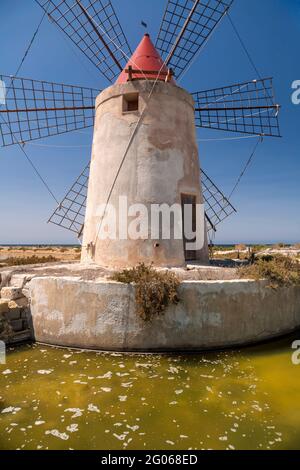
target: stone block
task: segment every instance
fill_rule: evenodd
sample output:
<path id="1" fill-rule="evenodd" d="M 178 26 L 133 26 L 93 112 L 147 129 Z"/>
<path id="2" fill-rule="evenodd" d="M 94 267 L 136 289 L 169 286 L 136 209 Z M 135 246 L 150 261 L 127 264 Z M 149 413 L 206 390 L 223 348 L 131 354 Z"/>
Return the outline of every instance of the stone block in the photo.
<path id="1" fill-rule="evenodd" d="M 29 316 L 29 310 L 27 309 L 22 309 L 20 315 L 22 319 L 27 320 L 28 320 Z"/>
<path id="2" fill-rule="evenodd" d="M 8 285 L 11 277 L 11 271 L 2 271 L 0 275 L 0 290 L 3 287 Z"/>
<path id="3" fill-rule="evenodd" d="M 7 313 L 9 309 L 8 303 L 10 302 L 4 299 L 0 299 L 0 315 L 4 313 Z"/>
<path id="4" fill-rule="evenodd" d="M 10 286 L 22 289 L 26 284 L 28 282 L 32 279 L 33 275 L 16 273 L 18 274 L 12 274 L 10 281 Z"/>
<path id="5" fill-rule="evenodd" d="M 8 305 L 10 309 L 19 308 L 25 308 L 27 307 L 29 303 L 27 298 L 23 296 L 24 297 L 18 298 L 19 299 L 9 301 L 9 303 Z"/>
<path id="6" fill-rule="evenodd" d="M 3 287 L 1 290 L 1 298 L 9 300 L 14 300 L 19 298 L 23 296 L 20 288 L 10 287 Z"/>
<path id="7" fill-rule="evenodd" d="M 23 320 L 21 319 L 15 319 L 17 320 L 12 320 L 10 321 L 10 325 L 12 328 L 14 332 L 18 332 L 23 331 Z"/>
<path id="8" fill-rule="evenodd" d="M 6 314 L 6 316 L 9 321 L 14 320 L 20 319 L 21 313 L 21 312 L 20 308 L 10 308 Z"/>
<path id="9" fill-rule="evenodd" d="M 30 298 L 30 291 L 28 287 L 26 287 L 22 289 L 22 295 L 28 299 Z"/>

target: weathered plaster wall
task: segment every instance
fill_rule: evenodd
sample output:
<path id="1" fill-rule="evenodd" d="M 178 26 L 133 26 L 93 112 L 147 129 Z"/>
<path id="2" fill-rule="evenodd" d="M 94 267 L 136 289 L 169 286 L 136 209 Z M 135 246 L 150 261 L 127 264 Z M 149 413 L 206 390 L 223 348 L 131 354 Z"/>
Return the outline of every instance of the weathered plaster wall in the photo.
<path id="1" fill-rule="evenodd" d="M 134 287 L 107 281 L 99 282 L 84 281 L 68 278 L 45 277 L 33 279 L 30 284 L 31 310 L 35 337 L 37 341 L 58 345 L 109 350 L 137 350 L 144 351 L 167 350 L 196 350 L 225 347 L 261 341 L 290 332 L 300 327 L 300 289 L 296 287 L 285 288 L 274 290 L 267 288 L 265 281 L 186 281 L 181 284 L 180 291 L 181 302 L 176 306 L 172 306 L 161 316 L 148 323 L 140 319 L 135 312 L 135 296 Z"/>
<path id="2" fill-rule="evenodd" d="M 157 266 L 183 266 L 185 262 L 182 240 L 167 239 L 151 240 L 150 236 L 141 240 L 122 240 L 117 233 L 117 240 L 97 240 L 100 220 L 99 205 L 109 203 L 118 208 L 119 196 L 128 196 L 128 204 L 144 204 L 150 213 L 151 204 L 181 204 L 181 192 L 195 195 L 198 204 L 203 202 L 200 180 L 198 152 L 195 128 L 194 105 L 192 97 L 185 90 L 168 83 L 157 83 L 150 100 L 149 95 L 153 87 L 153 82 L 136 81 L 112 86 L 101 93 L 97 99 L 95 123 L 85 225 L 83 243 L 82 262 L 92 261 L 103 266 L 116 267 L 135 265 L 141 261 L 152 262 Z M 139 92 L 139 111 L 124 114 L 122 104 L 124 94 Z M 119 169 L 134 130 L 146 105 L 146 111 L 120 170 Z M 204 262 L 208 262 L 208 251 L 206 246 L 198 252 L 198 259 Z M 91 243 L 95 244 L 94 249 L 86 249 Z M 114 180 L 115 184 L 111 193 Z"/>

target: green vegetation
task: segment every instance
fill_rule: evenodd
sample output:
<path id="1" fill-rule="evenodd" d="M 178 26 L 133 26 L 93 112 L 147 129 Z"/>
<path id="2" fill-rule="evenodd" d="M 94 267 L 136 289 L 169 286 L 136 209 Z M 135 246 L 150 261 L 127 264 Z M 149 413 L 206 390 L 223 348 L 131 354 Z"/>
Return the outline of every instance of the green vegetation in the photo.
<path id="1" fill-rule="evenodd" d="M 134 268 L 123 270 L 114 274 L 111 279 L 118 282 L 129 284 L 134 284 L 136 289 L 136 301 L 138 314 L 146 321 L 151 320 L 153 316 L 156 316 L 162 314 L 170 304 L 177 304 L 179 301 L 178 292 L 177 292 L 180 282 L 174 274 L 169 272 L 158 272 L 152 265 L 148 266 L 143 263 Z"/>
<path id="2" fill-rule="evenodd" d="M 276 288 L 283 286 L 300 285 L 300 265 L 298 261 L 292 258 L 281 256 L 264 256 L 254 260 L 253 264 L 239 268 L 240 278 L 245 278 L 258 280 L 261 279 L 265 279 L 270 282 L 269 287 Z"/>

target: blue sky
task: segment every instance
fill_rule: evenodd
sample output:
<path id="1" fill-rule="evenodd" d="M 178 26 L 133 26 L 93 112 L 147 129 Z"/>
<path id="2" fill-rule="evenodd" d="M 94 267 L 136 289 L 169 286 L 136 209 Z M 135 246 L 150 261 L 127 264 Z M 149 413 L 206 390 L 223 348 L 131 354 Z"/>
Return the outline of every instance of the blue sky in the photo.
<path id="1" fill-rule="evenodd" d="M 241 242 L 300 242 L 300 213 L 299 209 L 300 193 L 300 107 L 291 103 L 291 85 L 294 80 L 300 80 L 299 52 L 300 26 L 300 0 L 235 0 L 231 11 L 231 15 L 262 76 L 269 77 L 273 75 L 277 100 L 282 106 L 280 120 L 283 139 L 266 138 L 232 200 L 238 212 L 219 227 L 216 242 L 222 243 Z M 0 148 L 0 243 L 76 243 L 76 237 L 60 228 L 45 223 L 56 205 L 39 181 L 18 147 Z M 103 89 L 109 84 L 80 52 L 75 52 L 54 25 L 45 20 L 28 57 L 19 75 L 25 77 Z M 197 60 L 180 85 L 192 92 L 250 80 L 257 78 L 226 17 Z M 26 146 L 26 150 L 57 197 L 59 201 L 90 158 L 91 129 L 80 133 L 67 134 L 35 142 L 51 147 Z M 33 0 L 0 0 L 1 27 L 0 32 L 0 74 L 14 74 L 35 29 L 41 18 L 42 10 Z M 203 168 L 226 194 L 230 193 L 255 143 L 255 139 L 199 142 L 199 153 Z M 164 0 L 113 0 L 114 5 L 132 48 L 136 47 L 144 31 L 140 24 L 141 20 L 147 21 L 150 34 L 155 40 L 165 4 Z M 198 130 L 198 139 L 211 139 L 235 136 L 218 131 Z M 74 148 L 62 146 L 79 146 Z"/>

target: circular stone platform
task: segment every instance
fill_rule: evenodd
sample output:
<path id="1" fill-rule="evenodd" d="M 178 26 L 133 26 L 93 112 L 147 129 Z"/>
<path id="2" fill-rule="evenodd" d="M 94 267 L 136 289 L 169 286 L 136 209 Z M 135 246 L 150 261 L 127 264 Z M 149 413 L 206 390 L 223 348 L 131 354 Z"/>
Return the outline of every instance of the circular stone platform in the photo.
<path id="1" fill-rule="evenodd" d="M 135 305 L 135 291 L 133 286 L 110 281 L 105 270 L 100 271 L 94 267 L 87 268 L 75 264 L 61 267 L 54 267 L 46 272 L 35 272 L 29 284 L 31 303 L 31 313 L 35 339 L 40 342 L 54 345 L 116 351 L 192 351 L 244 345 L 270 339 L 293 331 L 300 327 L 300 287 L 280 288 L 276 290 L 268 288 L 266 281 L 237 280 L 235 269 L 203 267 L 191 267 L 187 270 L 176 271 L 182 281 L 179 289 L 180 301 L 178 305 L 171 305 L 164 314 L 146 322 L 137 315 Z"/>

